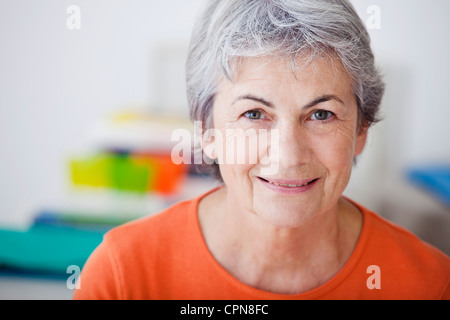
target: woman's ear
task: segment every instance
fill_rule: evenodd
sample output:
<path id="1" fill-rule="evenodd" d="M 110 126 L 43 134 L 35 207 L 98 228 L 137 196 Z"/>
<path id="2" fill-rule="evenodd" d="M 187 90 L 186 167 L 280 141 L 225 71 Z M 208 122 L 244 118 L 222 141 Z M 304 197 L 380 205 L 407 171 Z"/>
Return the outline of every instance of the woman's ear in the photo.
<path id="1" fill-rule="evenodd" d="M 362 127 L 358 130 L 358 135 L 356 139 L 355 150 L 355 152 L 354 157 L 355 157 L 361 154 L 364 149 L 366 143 L 368 131 L 368 127 L 366 126 Z"/>

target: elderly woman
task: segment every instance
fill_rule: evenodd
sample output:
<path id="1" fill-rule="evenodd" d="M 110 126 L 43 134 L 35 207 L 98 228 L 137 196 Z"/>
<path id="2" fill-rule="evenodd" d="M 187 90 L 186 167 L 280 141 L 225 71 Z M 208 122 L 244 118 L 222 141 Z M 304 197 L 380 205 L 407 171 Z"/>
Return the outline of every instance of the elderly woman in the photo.
<path id="1" fill-rule="evenodd" d="M 192 118 L 203 125 L 202 148 L 208 159 L 210 172 L 224 184 L 195 199 L 177 204 L 161 213 L 120 226 L 107 233 L 102 244 L 94 251 L 83 269 L 75 298 L 84 299 L 450 299 L 450 261 L 448 257 L 405 230 L 388 222 L 342 195 L 348 183 L 355 158 L 363 151 L 369 127 L 375 122 L 384 87 L 376 69 L 368 35 L 363 24 L 347 0 L 210 0 L 194 30 L 187 65 L 188 100 Z M 236 150 L 236 136 L 257 136 L 257 149 L 248 144 Z M 237 150 L 236 157 L 227 156 Z M 239 155 L 246 161 L 237 161 Z"/>

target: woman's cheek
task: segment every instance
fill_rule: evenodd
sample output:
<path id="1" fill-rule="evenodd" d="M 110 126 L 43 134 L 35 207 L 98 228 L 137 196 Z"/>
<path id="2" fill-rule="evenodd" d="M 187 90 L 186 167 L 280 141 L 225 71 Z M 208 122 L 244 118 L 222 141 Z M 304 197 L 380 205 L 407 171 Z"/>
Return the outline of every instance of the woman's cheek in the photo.
<path id="1" fill-rule="evenodd" d="M 316 137 L 312 140 L 315 141 L 313 149 L 314 149 L 316 155 L 329 171 L 336 171 L 343 170 L 347 168 L 351 168 L 353 164 L 354 146 L 354 134 L 352 134 L 350 130 L 342 128 L 335 130 L 329 132 L 331 133 Z"/>
<path id="2" fill-rule="evenodd" d="M 223 164 L 254 165 L 258 163 L 261 155 L 265 154 L 268 143 L 268 130 L 253 122 L 243 119 L 223 123 L 218 130 L 221 132 L 216 136 L 221 140 L 216 144 L 216 148 L 219 150 L 219 161 Z"/>

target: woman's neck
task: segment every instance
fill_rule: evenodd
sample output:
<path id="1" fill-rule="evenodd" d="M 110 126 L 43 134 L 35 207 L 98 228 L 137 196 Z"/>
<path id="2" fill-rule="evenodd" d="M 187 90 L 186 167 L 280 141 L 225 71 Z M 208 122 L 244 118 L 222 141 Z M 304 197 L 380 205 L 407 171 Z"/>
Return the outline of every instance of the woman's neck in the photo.
<path id="1" fill-rule="evenodd" d="M 199 220 L 206 244 L 214 257 L 229 273 L 242 282 L 259 289 L 279 293 L 289 294 L 298 293 L 310 290 L 324 283 L 333 277 L 343 266 L 350 256 L 357 241 L 362 226 L 362 216 L 358 209 L 344 199 L 340 199 L 334 208 L 328 211 L 318 214 L 297 228 L 282 228 L 270 225 L 251 212 L 236 209 L 235 202 L 224 187 L 203 198 L 199 206 Z"/>

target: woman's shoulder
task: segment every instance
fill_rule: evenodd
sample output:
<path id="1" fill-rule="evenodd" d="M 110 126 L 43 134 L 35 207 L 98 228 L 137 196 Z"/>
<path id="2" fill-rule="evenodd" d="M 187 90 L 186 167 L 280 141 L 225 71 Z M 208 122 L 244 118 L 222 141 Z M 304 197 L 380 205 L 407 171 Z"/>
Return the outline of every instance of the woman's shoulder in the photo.
<path id="1" fill-rule="evenodd" d="M 434 257 L 438 260 L 441 260 L 448 264 L 450 261 L 447 255 L 435 247 L 420 238 L 415 234 L 409 230 L 365 208 L 364 218 L 369 221 L 368 222 L 371 235 L 371 242 L 381 248 L 388 248 L 397 254 L 402 252 L 406 254 L 417 255 L 418 257 L 425 256 L 431 259 Z"/>
<path id="2" fill-rule="evenodd" d="M 217 186 L 208 191 L 196 196 L 194 196 L 189 199 L 178 201 L 170 205 L 166 208 L 158 212 L 152 213 L 125 223 L 110 230 L 106 233 L 106 237 L 115 238 L 121 238 L 125 236 L 130 235 L 131 238 L 142 233 L 147 234 L 156 234 L 160 232 L 166 232 L 171 230 L 175 232 L 179 232 L 182 230 L 176 230 L 179 228 L 184 228 L 189 225 L 196 224 L 198 207 L 201 200 L 218 189 Z"/>
<path id="3" fill-rule="evenodd" d="M 107 252 L 115 261 L 129 261 L 143 254 L 150 259 L 153 257 L 170 256 L 171 252 L 189 251 L 198 249 L 199 238 L 201 240 L 201 232 L 197 215 L 199 202 L 204 197 L 216 189 L 212 189 L 204 194 L 192 198 L 187 200 L 180 201 L 171 205 L 162 211 L 144 216 L 128 222 L 114 228 L 105 233 L 103 240 L 97 251 Z"/>
<path id="4" fill-rule="evenodd" d="M 83 284 L 83 290 L 79 290 L 77 296 L 82 298 L 89 297 L 99 298 L 148 297 L 148 279 L 153 279 L 156 273 L 160 278 L 173 263 L 174 252 L 181 253 L 190 251 L 193 241 L 189 241 L 189 237 L 194 238 L 195 234 L 196 208 L 198 197 L 190 200 L 179 202 L 158 213 L 139 218 L 109 230 L 104 236 L 103 241 L 90 256 L 82 272 Z"/>
<path id="5" fill-rule="evenodd" d="M 390 248 L 390 251 L 416 251 L 425 254 L 435 255 L 440 258 L 450 261 L 447 255 L 421 239 L 411 231 L 391 221 L 377 213 L 374 212 L 350 199 L 347 199 L 361 211 L 363 215 L 363 228 L 360 236 L 369 246 L 381 249 Z"/>
<path id="6" fill-rule="evenodd" d="M 136 245 L 142 242 L 147 243 L 152 240 L 161 241 L 160 237 L 169 238 L 171 234 L 179 234 L 190 224 L 194 222 L 197 202 L 197 198 L 178 202 L 159 212 L 150 214 L 123 224 L 108 231 L 105 235 L 105 241 L 112 242 L 117 246 L 123 246 Z"/>
<path id="7" fill-rule="evenodd" d="M 380 268 L 381 272 L 384 276 L 385 284 L 391 283 L 392 285 L 401 283 L 403 286 L 408 287 L 412 290 L 433 290 L 440 291 L 449 289 L 450 271 L 450 260 L 447 255 L 435 247 L 424 241 L 410 231 L 359 205 L 357 205 L 363 213 L 364 219 L 364 224 L 361 236 L 363 251 L 363 259 L 365 264 L 376 265 Z"/>

